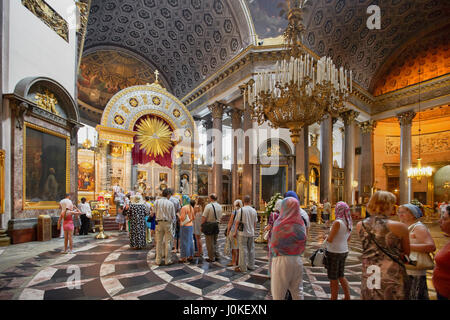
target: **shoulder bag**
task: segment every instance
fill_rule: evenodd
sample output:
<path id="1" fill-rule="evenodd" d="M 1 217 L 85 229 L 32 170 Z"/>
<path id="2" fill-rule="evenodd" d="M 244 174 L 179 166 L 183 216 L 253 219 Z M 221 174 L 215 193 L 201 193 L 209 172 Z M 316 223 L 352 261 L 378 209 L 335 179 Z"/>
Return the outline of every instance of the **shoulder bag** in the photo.
<path id="1" fill-rule="evenodd" d="M 241 231 L 241 233 L 244 229 L 244 223 L 242 222 L 243 214 L 243 208 L 241 208 L 241 213 L 240 220 L 238 226 L 238 231 Z"/>
<path id="2" fill-rule="evenodd" d="M 206 235 L 214 235 L 219 233 L 219 223 L 217 222 L 217 217 L 215 207 L 212 203 L 211 205 L 214 211 L 215 219 L 216 221 L 214 222 L 204 222 L 201 226 L 201 231 Z"/>
<path id="3" fill-rule="evenodd" d="M 433 259 L 429 253 L 421 252 L 411 251 L 409 257 L 411 261 L 411 264 L 406 264 L 406 268 L 410 270 L 430 270 L 434 269 L 434 264 Z M 417 225 L 417 223 L 415 223 L 408 228 L 411 233 Z"/>

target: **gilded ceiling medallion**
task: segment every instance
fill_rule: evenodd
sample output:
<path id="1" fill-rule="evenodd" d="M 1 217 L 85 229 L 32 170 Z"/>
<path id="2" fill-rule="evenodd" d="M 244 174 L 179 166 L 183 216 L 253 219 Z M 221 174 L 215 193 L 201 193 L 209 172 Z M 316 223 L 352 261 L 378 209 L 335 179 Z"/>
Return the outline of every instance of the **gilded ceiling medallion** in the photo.
<path id="1" fill-rule="evenodd" d="M 180 111 L 177 109 L 176 108 L 173 112 L 173 115 L 177 118 L 179 118 L 181 115 Z"/>
<path id="2" fill-rule="evenodd" d="M 168 152 L 172 144 L 172 132 L 169 126 L 162 121 L 156 118 L 147 119 L 141 121 L 137 126 L 137 142 L 141 144 L 140 149 L 144 149 L 147 155 L 157 156 L 161 155 L 161 156 Z"/>
<path id="3" fill-rule="evenodd" d="M 123 117 L 120 115 L 115 115 L 114 119 L 115 123 L 119 125 L 123 125 L 125 121 Z"/>
<path id="4" fill-rule="evenodd" d="M 186 129 L 184 134 L 186 138 L 187 137 L 188 138 L 192 136 L 192 134 L 191 130 L 187 129 Z"/>
<path id="5" fill-rule="evenodd" d="M 139 104 L 138 100 L 135 98 L 130 98 L 129 100 L 129 104 L 133 107 L 137 107 Z"/>
<path id="6" fill-rule="evenodd" d="M 152 100 L 153 104 L 158 106 L 159 105 L 161 104 L 161 99 L 159 97 L 155 96 L 152 98 Z"/>

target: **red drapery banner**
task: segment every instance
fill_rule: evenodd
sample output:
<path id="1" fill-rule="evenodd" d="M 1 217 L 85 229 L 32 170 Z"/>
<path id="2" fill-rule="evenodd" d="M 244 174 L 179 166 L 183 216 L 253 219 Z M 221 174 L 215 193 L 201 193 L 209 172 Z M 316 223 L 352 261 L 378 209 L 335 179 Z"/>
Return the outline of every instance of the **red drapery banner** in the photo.
<path id="1" fill-rule="evenodd" d="M 171 153 L 172 155 L 173 146 L 163 155 L 154 156 L 146 153 L 145 149 L 140 149 L 141 145 L 136 141 L 138 136 L 134 136 L 134 146 L 132 150 L 132 155 L 133 165 L 140 164 L 145 164 L 152 161 L 164 167 L 172 168 L 172 158 Z M 161 121 L 165 123 L 167 126 L 173 130 L 169 124 L 165 120 L 161 118 L 147 115 L 141 118 L 136 122 L 133 130 L 137 132 L 137 127 L 143 119 L 152 118 L 156 118 Z"/>

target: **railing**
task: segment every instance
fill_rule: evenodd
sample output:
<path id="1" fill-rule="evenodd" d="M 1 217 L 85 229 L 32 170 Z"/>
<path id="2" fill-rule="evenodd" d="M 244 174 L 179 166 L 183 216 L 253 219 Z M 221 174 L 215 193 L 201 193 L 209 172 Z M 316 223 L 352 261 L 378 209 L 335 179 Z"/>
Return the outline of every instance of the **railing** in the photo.
<path id="1" fill-rule="evenodd" d="M 233 205 L 231 204 L 223 204 L 222 206 L 222 210 L 223 214 L 231 214 L 233 209 Z"/>

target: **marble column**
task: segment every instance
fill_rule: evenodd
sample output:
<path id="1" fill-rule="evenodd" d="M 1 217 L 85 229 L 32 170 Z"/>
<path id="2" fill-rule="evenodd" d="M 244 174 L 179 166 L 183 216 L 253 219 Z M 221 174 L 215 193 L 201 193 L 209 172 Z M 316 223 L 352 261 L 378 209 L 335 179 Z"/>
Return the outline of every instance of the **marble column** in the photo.
<path id="1" fill-rule="evenodd" d="M 249 111 L 248 109 L 244 111 L 243 117 L 244 137 L 244 159 L 242 175 L 242 195 L 243 199 L 248 194 L 251 198 L 252 202 L 256 207 L 256 200 L 253 196 L 253 165 L 251 162 L 251 155 L 252 131 L 253 126 L 250 109 Z"/>
<path id="2" fill-rule="evenodd" d="M 232 178 L 232 201 L 238 198 L 239 188 L 238 162 L 238 153 L 239 141 L 242 140 L 242 120 L 241 120 L 243 112 L 238 109 L 233 109 L 231 113 L 232 120 L 233 142 L 232 140 L 233 148 Z"/>
<path id="3" fill-rule="evenodd" d="M 321 122 L 320 128 L 321 150 L 320 158 L 321 162 L 320 173 L 320 201 L 323 202 L 326 198 L 331 204 L 332 198 L 332 163 L 333 159 L 332 148 L 332 137 L 333 123 L 330 115 Z"/>
<path id="4" fill-rule="evenodd" d="M 359 113 L 353 110 L 349 110 L 341 114 L 344 124 L 345 135 L 344 139 L 345 143 L 344 156 L 345 161 L 344 162 L 344 200 L 350 207 L 354 202 L 353 182 L 355 175 L 354 176 L 355 158 L 355 119 L 358 117 Z"/>
<path id="5" fill-rule="evenodd" d="M 376 121 L 370 120 L 357 124 L 360 128 L 361 132 L 361 146 L 360 169 L 360 176 L 361 178 L 359 182 L 359 193 L 362 198 L 364 203 L 364 198 L 370 198 L 371 194 L 371 189 L 374 183 L 374 130 L 376 126 Z"/>
<path id="6" fill-rule="evenodd" d="M 410 203 L 411 199 L 411 180 L 408 178 L 407 173 L 408 168 L 410 168 L 412 163 L 411 159 L 412 157 L 412 140 L 411 133 L 412 121 L 416 114 L 414 111 L 407 111 L 397 115 L 400 125 L 401 132 L 400 155 L 400 182 L 399 180 L 400 188 L 400 204 Z"/>
<path id="7" fill-rule="evenodd" d="M 218 198 L 218 202 L 221 203 L 223 202 L 222 191 L 223 191 L 222 174 L 223 161 L 222 150 L 222 121 L 224 109 L 225 106 L 221 102 L 217 102 L 212 105 L 209 108 L 212 114 L 213 124 L 213 139 L 212 143 L 213 149 L 213 177 L 214 191 Z"/>
<path id="8" fill-rule="evenodd" d="M 211 119 L 207 118 L 202 121 L 203 126 L 206 130 L 207 139 L 206 152 L 206 159 L 205 164 L 210 165 L 212 164 L 212 132 L 211 130 L 213 126 L 213 123 Z"/>

